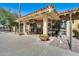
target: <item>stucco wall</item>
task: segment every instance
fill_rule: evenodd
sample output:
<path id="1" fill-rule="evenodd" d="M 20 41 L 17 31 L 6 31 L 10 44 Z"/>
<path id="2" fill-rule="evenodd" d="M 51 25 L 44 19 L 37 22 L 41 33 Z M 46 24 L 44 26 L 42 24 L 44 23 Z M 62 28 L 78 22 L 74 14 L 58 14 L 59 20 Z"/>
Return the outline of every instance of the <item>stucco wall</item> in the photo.
<path id="1" fill-rule="evenodd" d="M 78 23 L 79 25 L 79 19 L 74 19 L 76 20 L 72 21 L 72 32 L 73 30 L 77 30 L 79 33 Z M 66 24 L 66 33 L 68 37 L 70 34 L 70 21 L 67 21 Z M 74 35 L 73 31 L 72 34 L 73 35 Z"/>

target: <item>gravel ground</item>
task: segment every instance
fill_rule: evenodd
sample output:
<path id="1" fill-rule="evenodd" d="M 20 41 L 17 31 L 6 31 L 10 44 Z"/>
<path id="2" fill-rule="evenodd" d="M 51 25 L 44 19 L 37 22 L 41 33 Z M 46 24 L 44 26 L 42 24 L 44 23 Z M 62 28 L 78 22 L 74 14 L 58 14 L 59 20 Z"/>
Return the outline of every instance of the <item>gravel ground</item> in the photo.
<path id="1" fill-rule="evenodd" d="M 15 35 L 15 33 L 11 33 L 5 32 L 7 33 L 1 32 L 0 33 L 0 56 L 75 56 L 73 55 L 78 56 L 79 54 L 71 51 L 67 50 L 52 46 L 46 43 L 40 41 L 37 36 L 33 35 L 21 36 Z"/>
<path id="2" fill-rule="evenodd" d="M 63 38 L 59 38 L 58 36 L 58 38 L 54 37 L 50 37 L 50 40 L 48 44 L 52 46 L 59 47 L 60 48 L 69 49 L 69 47 L 68 40 L 69 42 L 69 37 L 65 36 Z M 72 40 L 72 51 L 79 53 L 79 40 L 73 37 Z M 60 41 L 60 39 L 61 39 L 61 40 Z"/>

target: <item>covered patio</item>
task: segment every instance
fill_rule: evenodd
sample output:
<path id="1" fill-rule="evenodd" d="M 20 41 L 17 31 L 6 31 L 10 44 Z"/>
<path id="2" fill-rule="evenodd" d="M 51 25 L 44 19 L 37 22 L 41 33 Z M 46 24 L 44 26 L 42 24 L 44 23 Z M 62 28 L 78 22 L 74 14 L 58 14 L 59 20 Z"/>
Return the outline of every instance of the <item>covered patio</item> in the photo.
<path id="1" fill-rule="evenodd" d="M 58 34 L 60 26 L 60 18 L 54 7 L 51 5 L 49 6 L 48 6 L 42 9 L 36 11 L 24 16 L 19 19 L 19 23 L 22 24 L 22 25 L 24 27 L 18 29 L 22 29 L 23 28 L 23 32 L 25 35 L 28 34 L 41 34 L 48 35 L 49 33 L 53 33 L 50 31 L 54 30 L 52 31 L 56 31 L 54 32 Z"/>

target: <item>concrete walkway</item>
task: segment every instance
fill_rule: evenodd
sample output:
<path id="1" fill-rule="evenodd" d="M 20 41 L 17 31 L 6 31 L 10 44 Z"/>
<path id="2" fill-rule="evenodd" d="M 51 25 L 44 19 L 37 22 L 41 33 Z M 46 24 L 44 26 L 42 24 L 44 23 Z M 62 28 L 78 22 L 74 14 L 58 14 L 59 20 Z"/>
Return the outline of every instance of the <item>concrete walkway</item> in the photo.
<path id="1" fill-rule="evenodd" d="M 20 36 L 13 34 L 15 33 L 10 33 L 6 32 L 8 33 L 0 32 L 0 56 L 63 56 L 61 55 L 66 56 L 70 56 L 79 55 L 79 54 L 76 53 L 71 51 L 62 49 L 60 48 L 54 47 L 45 43 L 41 42 L 38 38 L 38 37 L 32 35 L 24 36 Z"/>

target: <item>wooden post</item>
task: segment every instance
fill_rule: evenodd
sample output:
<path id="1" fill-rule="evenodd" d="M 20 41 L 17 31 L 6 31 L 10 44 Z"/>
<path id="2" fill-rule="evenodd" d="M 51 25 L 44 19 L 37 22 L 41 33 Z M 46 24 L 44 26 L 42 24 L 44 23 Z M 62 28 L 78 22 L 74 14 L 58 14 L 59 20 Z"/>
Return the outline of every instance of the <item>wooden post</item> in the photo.
<path id="1" fill-rule="evenodd" d="M 72 13 L 70 13 L 70 48 L 72 51 Z"/>

